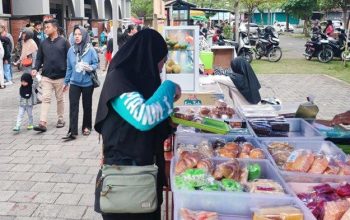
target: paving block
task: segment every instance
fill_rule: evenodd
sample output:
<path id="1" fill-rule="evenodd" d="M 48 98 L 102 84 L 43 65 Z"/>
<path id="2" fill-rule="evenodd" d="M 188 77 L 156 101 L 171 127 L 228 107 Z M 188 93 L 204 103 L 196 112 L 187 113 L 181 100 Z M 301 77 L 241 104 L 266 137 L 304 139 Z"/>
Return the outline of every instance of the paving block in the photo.
<path id="1" fill-rule="evenodd" d="M 77 205 L 80 200 L 82 196 L 82 194 L 61 194 L 57 200 L 56 199 L 55 204 L 66 205 Z"/>

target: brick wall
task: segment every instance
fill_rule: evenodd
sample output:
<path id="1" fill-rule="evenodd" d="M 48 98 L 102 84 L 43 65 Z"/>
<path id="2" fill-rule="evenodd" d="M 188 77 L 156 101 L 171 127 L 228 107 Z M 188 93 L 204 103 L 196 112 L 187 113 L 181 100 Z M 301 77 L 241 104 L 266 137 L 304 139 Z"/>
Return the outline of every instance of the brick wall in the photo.
<path id="1" fill-rule="evenodd" d="M 72 31 L 73 33 L 73 29 L 75 25 L 79 25 L 83 26 L 83 21 L 85 20 L 81 19 L 82 20 L 78 19 L 80 20 L 76 19 L 78 20 L 66 20 L 66 25 L 67 31 L 66 29 L 67 37 L 69 36 Z"/>
<path id="2" fill-rule="evenodd" d="M 18 37 L 21 29 L 25 27 L 30 21 L 29 18 L 25 18 L 17 19 L 11 18 L 10 21 L 11 33 L 14 39 L 15 45 L 17 45 Z"/>

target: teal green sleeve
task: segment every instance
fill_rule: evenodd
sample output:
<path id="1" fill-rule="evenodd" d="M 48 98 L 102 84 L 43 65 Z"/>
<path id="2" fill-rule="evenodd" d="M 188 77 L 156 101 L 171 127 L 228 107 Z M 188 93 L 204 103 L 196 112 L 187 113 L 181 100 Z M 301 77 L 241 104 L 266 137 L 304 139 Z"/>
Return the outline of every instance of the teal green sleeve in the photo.
<path id="1" fill-rule="evenodd" d="M 150 130 L 170 116 L 173 111 L 173 107 L 174 99 L 176 91 L 176 86 L 173 82 L 169 81 L 165 81 L 157 90 L 152 97 L 147 100 L 146 101 L 140 93 L 136 92 L 125 93 L 111 101 L 111 104 L 114 110 L 125 120 L 137 129 L 142 131 L 146 131 Z"/>

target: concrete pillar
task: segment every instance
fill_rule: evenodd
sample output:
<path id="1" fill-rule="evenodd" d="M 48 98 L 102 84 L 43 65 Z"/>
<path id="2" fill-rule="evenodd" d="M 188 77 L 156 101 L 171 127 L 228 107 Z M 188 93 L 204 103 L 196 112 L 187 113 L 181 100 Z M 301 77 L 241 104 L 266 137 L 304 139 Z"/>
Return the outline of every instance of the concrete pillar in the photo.
<path id="1" fill-rule="evenodd" d="M 126 2 L 125 6 L 126 4 L 125 13 L 125 18 L 131 18 L 131 1 L 129 0 L 125 0 Z"/>
<path id="2" fill-rule="evenodd" d="M 117 36 L 118 23 L 119 19 L 119 11 L 120 1 L 122 0 L 111 0 L 113 11 L 112 16 L 113 14 L 113 57 L 118 50 L 118 40 L 116 36 Z"/>
<path id="3" fill-rule="evenodd" d="M 84 0 L 74 0 L 75 4 L 74 5 L 75 17 L 84 18 L 85 16 Z"/>
<path id="4" fill-rule="evenodd" d="M 30 4 L 28 4 L 28 0 L 12 0 L 12 7 L 13 15 L 27 15 L 25 16 L 34 15 L 41 15 L 50 14 L 50 11 L 49 0 L 31 0 Z"/>
<path id="5" fill-rule="evenodd" d="M 97 9 L 98 17 L 98 19 L 105 19 L 105 0 L 95 0 Z"/>
<path id="6" fill-rule="evenodd" d="M 1 15 L 5 14 L 3 12 L 3 0 L 0 0 L 0 15 Z"/>

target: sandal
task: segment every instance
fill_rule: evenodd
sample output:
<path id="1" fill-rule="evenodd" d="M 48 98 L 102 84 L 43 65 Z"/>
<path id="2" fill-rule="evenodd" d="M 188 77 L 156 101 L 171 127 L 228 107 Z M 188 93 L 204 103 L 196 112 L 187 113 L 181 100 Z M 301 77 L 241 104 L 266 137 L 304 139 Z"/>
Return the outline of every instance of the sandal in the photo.
<path id="1" fill-rule="evenodd" d="M 89 136 L 91 134 L 91 130 L 87 128 L 86 127 L 83 131 L 83 135 L 85 136 Z"/>
<path id="2" fill-rule="evenodd" d="M 65 126 L 65 122 L 62 120 L 58 120 L 56 127 L 57 128 L 63 128 Z"/>

